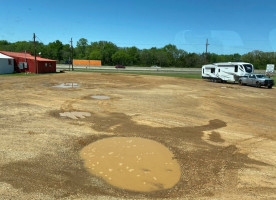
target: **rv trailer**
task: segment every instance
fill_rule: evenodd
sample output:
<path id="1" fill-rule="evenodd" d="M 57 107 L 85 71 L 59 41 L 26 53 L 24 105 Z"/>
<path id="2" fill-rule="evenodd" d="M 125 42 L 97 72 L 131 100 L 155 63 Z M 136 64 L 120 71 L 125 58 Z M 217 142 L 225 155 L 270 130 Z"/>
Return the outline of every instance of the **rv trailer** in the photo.
<path id="1" fill-rule="evenodd" d="M 231 82 L 235 82 L 239 80 L 239 78 L 240 78 L 254 72 L 254 67 L 252 64 L 243 62 L 226 62 L 224 63 L 218 63 L 203 65 L 202 68 L 202 78 L 205 79 L 209 79 L 214 82 L 226 82 L 230 81 Z"/>

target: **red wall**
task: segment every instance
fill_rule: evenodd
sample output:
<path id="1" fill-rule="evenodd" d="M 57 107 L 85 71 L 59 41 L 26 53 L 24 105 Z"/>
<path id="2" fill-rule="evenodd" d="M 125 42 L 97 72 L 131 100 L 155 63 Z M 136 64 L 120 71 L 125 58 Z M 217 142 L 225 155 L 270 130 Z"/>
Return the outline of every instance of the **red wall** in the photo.
<path id="1" fill-rule="evenodd" d="M 37 62 L 38 64 L 38 73 L 55 73 L 56 71 L 56 62 L 54 61 L 41 61 Z M 46 63 L 47 65 L 47 66 L 45 65 Z"/>
<path id="2" fill-rule="evenodd" d="M 39 73 L 55 73 L 56 71 L 56 62 L 54 61 L 37 61 L 38 74 Z M 20 69 L 19 66 L 19 62 L 25 62 L 25 58 L 22 58 L 14 57 L 15 61 L 14 66 L 15 64 L 15 71 L 18 72 L 27 72 L 34 73 L 36 72 L 35 67 L 35 61 L 30 59 L 27 59 L 28 68 Z M 45 63 L 47 63 L 47 66 L 45 66 Z M 50 66 L 51 63 L 51 68 Z"/>

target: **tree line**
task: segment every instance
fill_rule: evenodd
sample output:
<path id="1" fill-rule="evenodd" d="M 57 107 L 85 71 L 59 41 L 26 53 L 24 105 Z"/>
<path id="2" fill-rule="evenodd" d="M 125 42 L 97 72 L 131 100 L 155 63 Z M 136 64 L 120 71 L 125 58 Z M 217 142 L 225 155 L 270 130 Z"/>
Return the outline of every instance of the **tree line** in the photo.
<path id="1" fill-rule="evenodd" d="M 114 65 L 119 64 L 129 66 L 148 66 L 157 65 L 163 67 L 180 67 L 199 68 L 205 63 L 228 62 L 242 61 L 252 63 L 256 69 L 264 69 L 267 64 L 276 64 L 276 52 L 264 52 L 256 50 L 242 55 L 238 54 L 221 55 L 213 53 L 208 53 L 206 58 L 206 53 L 194 53 L 188 52 L 182 49 L 178 49 L 175 45 L 169 44 L 161 48 L 153 47 L 149 49 L 139 49 L 136 47 L 117 47 L 113 42 L 103 41 L 93 42 L 89 43 L 87 39 L 82 38 L 77 41 L 77 45 L 73 49 L 73 59 L 101 60 L 103 65 Z M 58 63 L 70 63 L 71 49 L 69 44 L 63 44 L 61 41 L 57 40 L 46 45 L 41 42 L 36 42 L 36 52 L 40 52 L 41 57 L 57 60 Z M 12 43 L 5 40 L 0 40 L 0 50 L 5 51 L 21 52 L 25 51 L 30 52 L 34 55 L 34 45 L 33 41 L 20 41 Z"/>

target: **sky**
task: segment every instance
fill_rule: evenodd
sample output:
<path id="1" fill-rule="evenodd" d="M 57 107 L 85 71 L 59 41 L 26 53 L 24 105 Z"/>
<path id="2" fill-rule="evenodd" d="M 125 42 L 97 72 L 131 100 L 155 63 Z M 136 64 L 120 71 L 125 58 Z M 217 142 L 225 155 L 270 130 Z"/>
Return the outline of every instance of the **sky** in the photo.
<path id="1" fill-rule="evenodd" d="M 168 44 L 174 44 L 180 49 L 190 52 L 200 53 L 205 52 L 207 38 L 208 40 L 208 52 L 220 54 L 229 54 L 238 53 L 243 54 L 254 50 L 269 51 L 276 51 L 276 0 L 0 0 L 0 40 L 6 40 L 10 42 L 23 41 L 29 41 L 33 39 L 33 33 L 37 34 L 37 40 L 46 44 L 54 41 L 59 40 L 64 44 L 69 44 L 71 37 L 73 41 L 75 47 L 79 38 L 86 38 L 89 42 L 102 41 L 109 41 L 114 43 L 120 47 L 128 47 L 135 46 L 141 49 L 155 47 L 160 48 Z"/>

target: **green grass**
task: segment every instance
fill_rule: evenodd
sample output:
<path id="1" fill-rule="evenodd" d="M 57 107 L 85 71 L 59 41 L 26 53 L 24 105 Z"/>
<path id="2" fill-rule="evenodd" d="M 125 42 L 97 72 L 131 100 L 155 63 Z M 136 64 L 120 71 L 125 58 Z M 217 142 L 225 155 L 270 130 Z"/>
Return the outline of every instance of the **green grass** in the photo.
<path id="1" fill-rule="evenodd" d="M 82 72 L 103 73 L 126 74 L 143 75 L 159 76 L 174 77 L 186 78 L 201 79 L 201 74 L 190 74 L 186 72 L 187 73 L 183 73 L 177 72 L 179 73 L 165 72 L 158 72 L 160 73 L 152 72 L 142 72 L 132 71 L 134 72 L 121 70 L 117 71 L 111 71 L 95 70 L 91 71 L 83 70 L 75 70 L 72 72 Z"/>
<path id="2" fill-rule="evenodd" d="M 29 73 L 28 74 L 22 73 L 13 73 L 11 74 L 0 74 L 1 78 L 3 76 L 34 76 L 37 74 Z"/>
<path id="3" fill-rule="evenodd" d="M 186 78 L 201 79 L 201 74 L 195 74 L 179 73 L 138 73 L 141 75 L 149 75 L 160 76 L 175 77 Z"/>
<path id="4" fill-rule="evenodd" d="M 22 76 L 35 76 L 46 75 L 50 75 L 59 74 L 61 73 L 43 73 L 39 74 L 31 73 L 13 73 L 11 74 L 0 74 L 0 77 L 7 77 Z"/>

